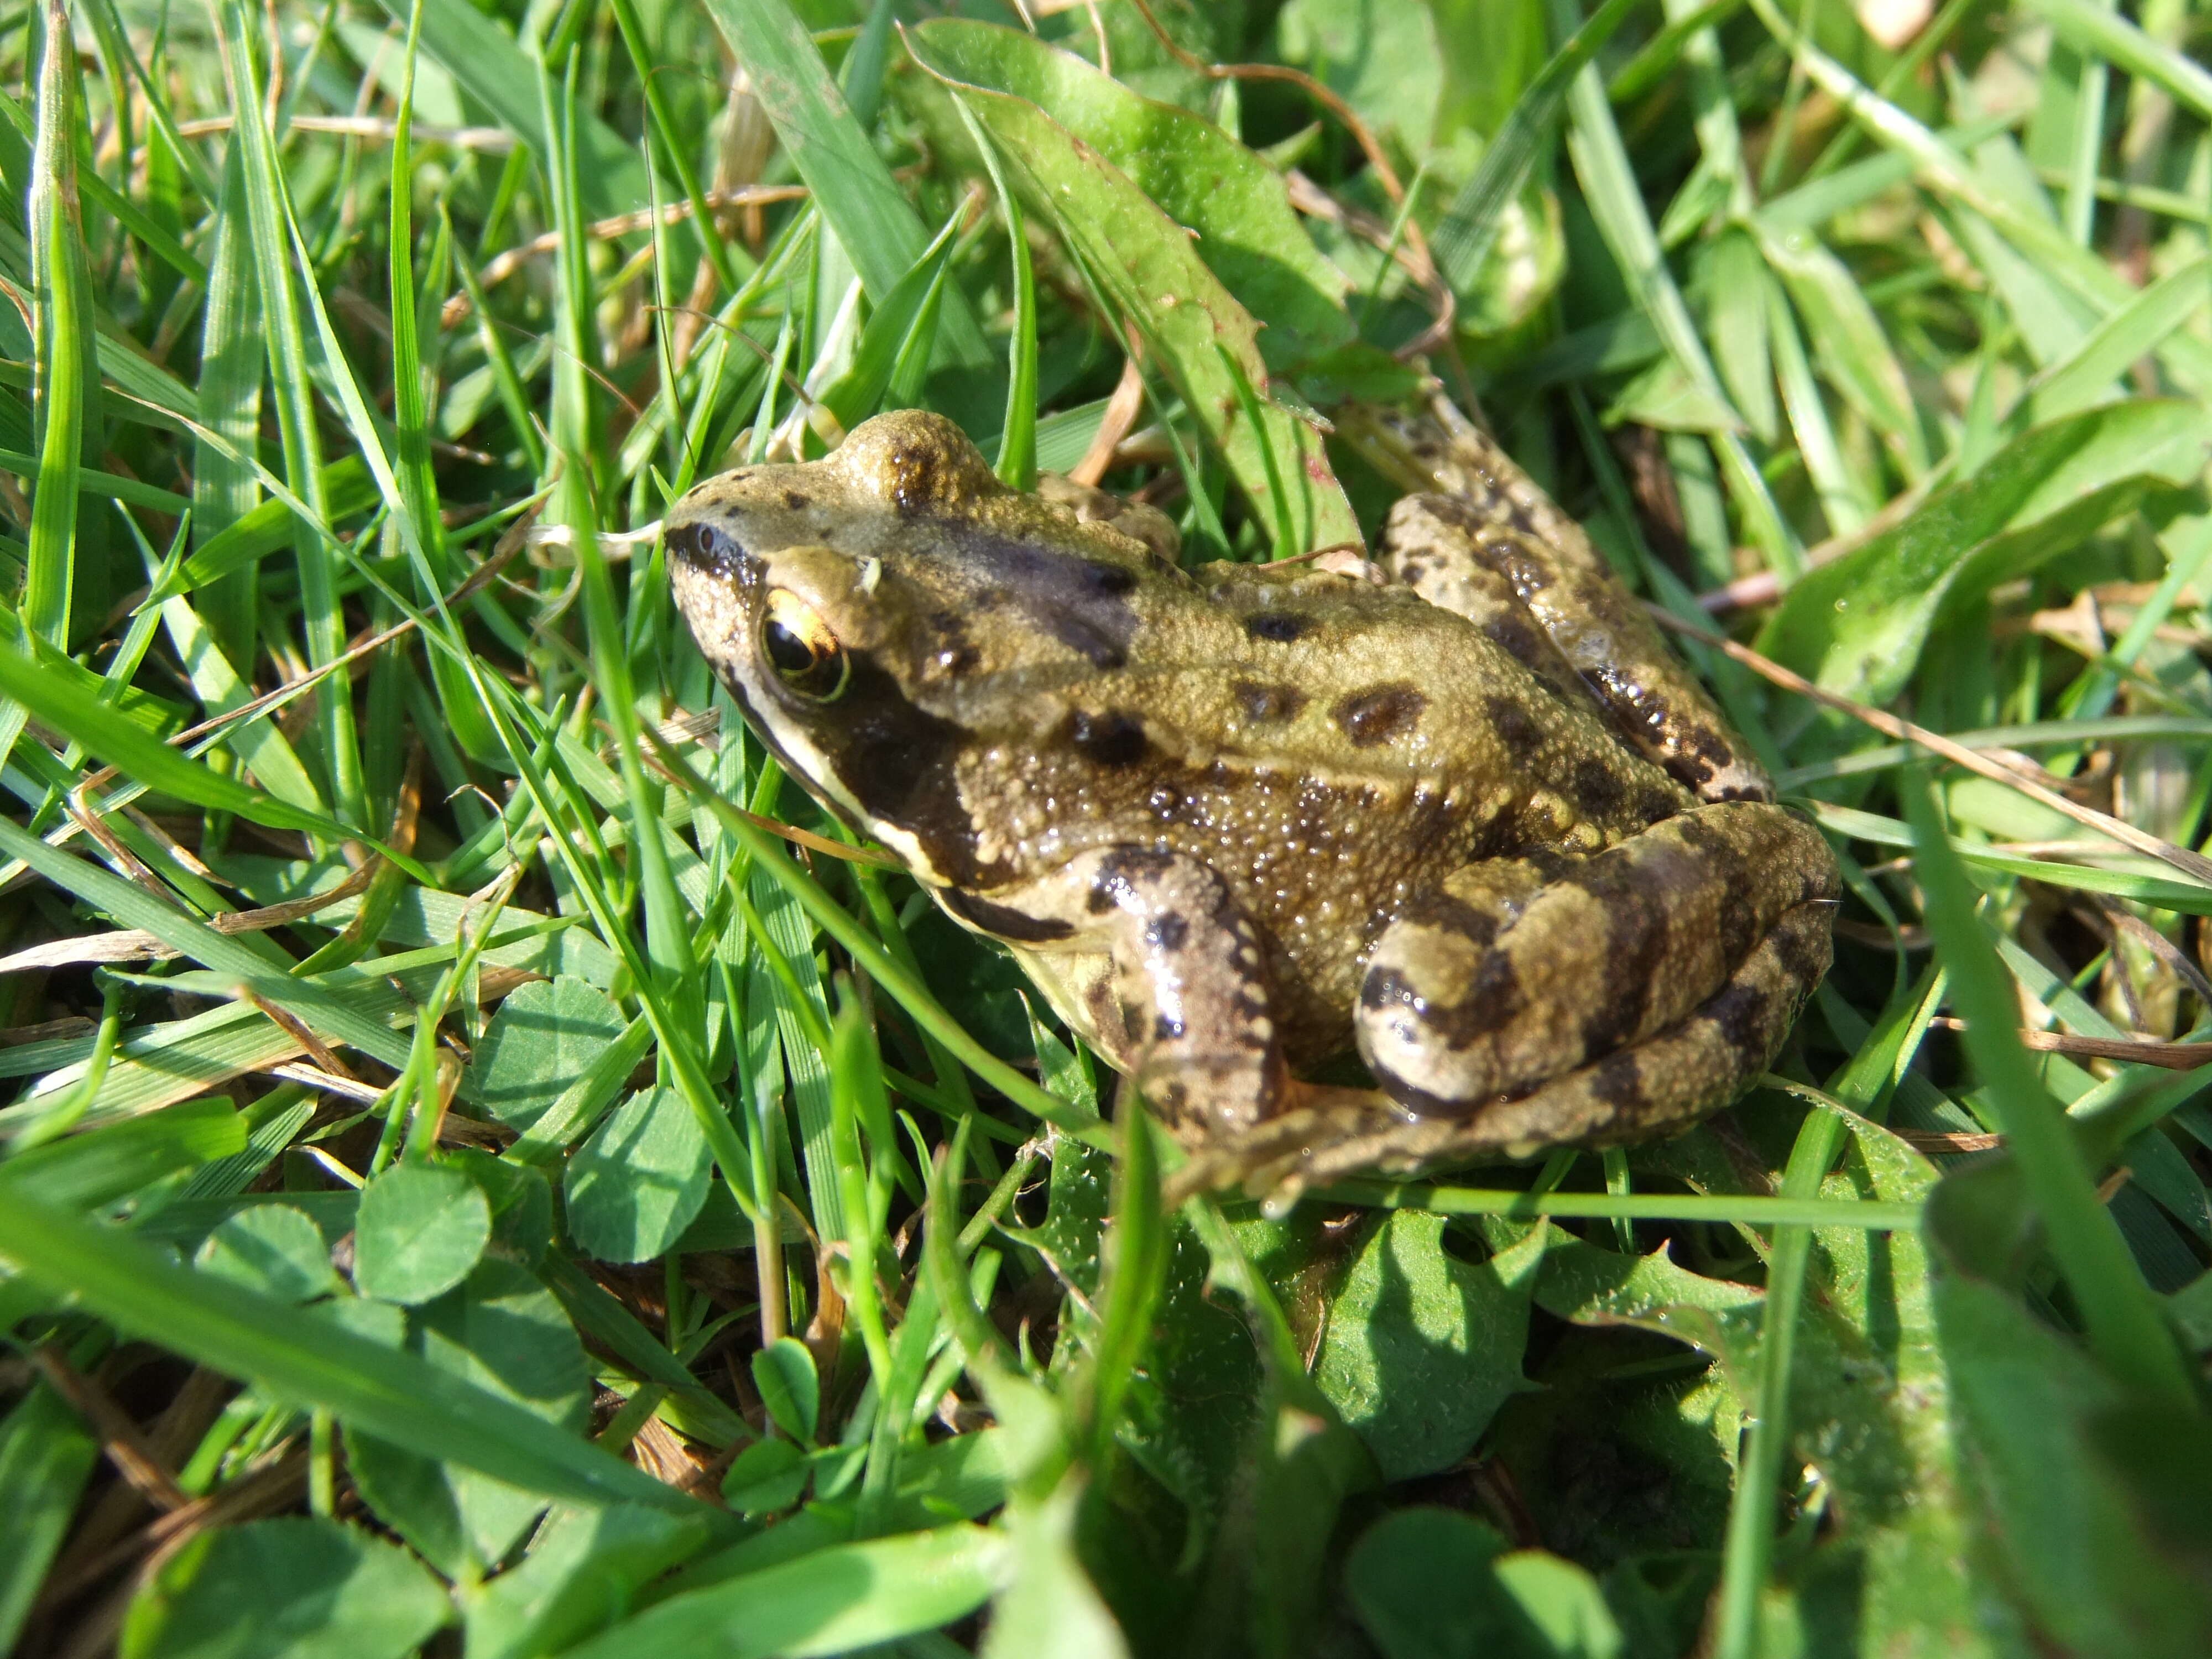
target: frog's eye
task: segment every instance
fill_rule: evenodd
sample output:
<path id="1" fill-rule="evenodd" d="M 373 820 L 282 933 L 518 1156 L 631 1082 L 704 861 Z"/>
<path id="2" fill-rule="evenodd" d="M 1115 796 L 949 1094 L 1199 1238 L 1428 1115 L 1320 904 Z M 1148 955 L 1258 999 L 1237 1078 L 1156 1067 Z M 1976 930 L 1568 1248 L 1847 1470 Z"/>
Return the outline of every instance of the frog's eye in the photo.
<path id="1" fill-rule="evenodd" d="M 847 653 L 825 620 L 810 605 L 788 590 L 776 589 L 768 594 L 760 629 L 763 653 L 781 681 L 797 693 L 819 702 L 832 702 L 844 692 L 850 678 L 850 666 Z"/>

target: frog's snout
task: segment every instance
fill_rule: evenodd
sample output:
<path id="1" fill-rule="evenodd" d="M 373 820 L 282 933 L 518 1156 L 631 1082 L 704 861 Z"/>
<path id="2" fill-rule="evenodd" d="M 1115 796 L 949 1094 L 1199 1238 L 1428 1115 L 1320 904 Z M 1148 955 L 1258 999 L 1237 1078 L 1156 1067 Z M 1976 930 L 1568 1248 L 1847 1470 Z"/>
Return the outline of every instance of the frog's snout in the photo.
<path id="1" fill-rule="evenodd" d="M 726 528 L 710 520 L 702 520 L 672 526 L 664 534 L 664 544 L 669 556 L 701 573 L 721 579 L 734 577 L 744 556 L 744 547 Z"/>

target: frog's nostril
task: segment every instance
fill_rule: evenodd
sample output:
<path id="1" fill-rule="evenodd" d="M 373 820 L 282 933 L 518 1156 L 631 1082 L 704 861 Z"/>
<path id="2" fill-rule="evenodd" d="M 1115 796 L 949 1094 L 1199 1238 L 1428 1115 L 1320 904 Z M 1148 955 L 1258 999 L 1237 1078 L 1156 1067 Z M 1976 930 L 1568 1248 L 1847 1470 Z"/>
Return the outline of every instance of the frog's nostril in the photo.
<path id="1" fill-rule="evenodd" d="M 742 556 L 742 549 L 735 538 L 711 522 L 698 521 L 672 527 L 665 533 L 664 542 L 669 556 L 702 571 L 719 575 L 731 574 Z"/>

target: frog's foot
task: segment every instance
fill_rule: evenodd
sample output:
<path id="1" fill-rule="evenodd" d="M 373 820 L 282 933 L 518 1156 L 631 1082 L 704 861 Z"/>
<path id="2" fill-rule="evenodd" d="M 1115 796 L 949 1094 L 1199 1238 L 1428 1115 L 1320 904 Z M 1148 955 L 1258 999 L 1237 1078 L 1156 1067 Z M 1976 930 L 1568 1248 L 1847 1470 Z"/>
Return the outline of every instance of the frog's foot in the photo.
<path id="1" fill-rule="evenodd" d="M 1279 1107 L 1287 1078 L 1279 1033 L 1271 1013 L 1269 983 L 1258 939 L 1220 875 L 1198 858 L 1145 848 L 1121 847 L 1088 851 L 1040 881 L 988 896 L 947 895 L 947 908 L 970 925 L 1042 952 L 1057 949 L 1100 952 L 1111 965 L 1093 992 L 1113 1005 L 1090 1011 L 1094 1029 L 1122 1036 L 1107 1057 L 1129 1074 L 1170 1129 L 1188 1140 L 1239 1135 Z"/>
<path id="2" fill-rule="evenodd" d="M 1200 1150 L 1176 1171 L 1166 1195 L 1171 1204 L 1198 1192 L 1239 1187 L 1279 1206 L 1328 1182 L 1373 1173 L 1401 1177 L 1490 1160 L 1528 1158 L 1555 1146 L 1607 1147 L 1679 1131 L 1741 1094 L 1767 1066 L 1831 958 L 1831 905 L 1817 900 L 1796 906 L 1760 940 L 1719 990 L 1680 1021 L 1644 1041 L 1461 1118 L 1414 1118 L 1358 1091 L 1342 1091 L 1297 1107 L 1234 1140 Z"/>
<path id="3" fill-rule="evenodd" d="M 1578 675 L 1628 744 L 1707 800 L 1772 799 L 1772 783 L 1686 668 L 1670 653 L 1650 619 L 1584 533 L 1500 447 L 1439 396 L 1425 418 L 1357 404 L 1338 410 L 1339 430 L 1373 465 L 1413 493 L 1395 504 L 1384 533 L 1381 562 L 1432 604 L 1466 617 L 1548 680 L 1564 666 Z"/>
<path id="4" fill-rule="evenodd" d="M 1370 960 L 1354 1019 L 1359 1049 L 1379 1083 L 1407 1111 L 1420 1117 L 1462 1118 L 1613 1053 L 1626 1050 L 1675 1025 L 1726 983 L 1758 943 L 1802 906 L 1824 921 L 1838 890 L 1833 860 L 1818 830 L 1790 811 L 1761 803 L 1727 803 L 1697 808 L 1664 821 L 1578 865 L 1534 891 L 1487 890 L 1458 883 L 1408 910 L 1381 936 Z"/>

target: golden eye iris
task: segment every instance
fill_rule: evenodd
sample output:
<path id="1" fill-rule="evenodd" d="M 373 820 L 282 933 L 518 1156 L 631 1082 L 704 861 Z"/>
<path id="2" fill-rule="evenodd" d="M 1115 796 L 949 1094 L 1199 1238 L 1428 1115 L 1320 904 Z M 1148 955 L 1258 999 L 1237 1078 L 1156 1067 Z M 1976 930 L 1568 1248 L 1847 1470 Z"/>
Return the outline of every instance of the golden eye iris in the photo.
<path id="1" fill-rule="evenodd" d="M 761 623 L 761 647 L 764 656 L 781 680 L 794 691 L 816 702 L 834 702 L 847 688 L 851 669 L 847 654 L 825 620 L 806 602 L 787 590 L 777 589 L 769 592 Z"/>

